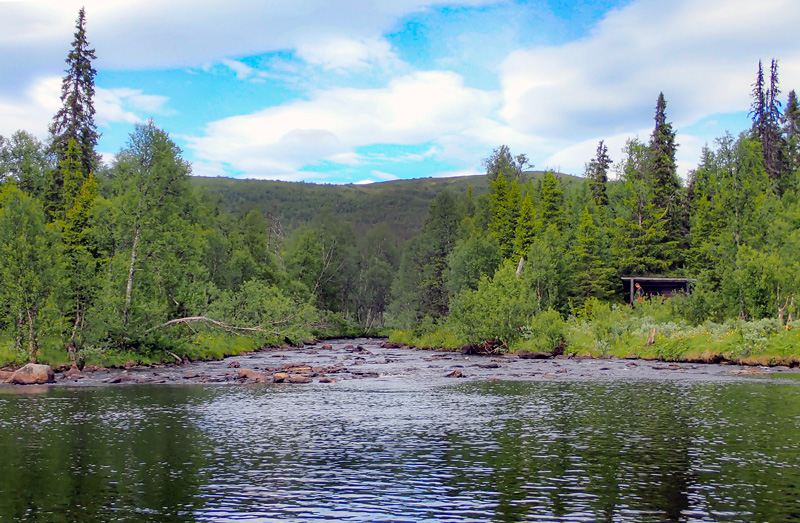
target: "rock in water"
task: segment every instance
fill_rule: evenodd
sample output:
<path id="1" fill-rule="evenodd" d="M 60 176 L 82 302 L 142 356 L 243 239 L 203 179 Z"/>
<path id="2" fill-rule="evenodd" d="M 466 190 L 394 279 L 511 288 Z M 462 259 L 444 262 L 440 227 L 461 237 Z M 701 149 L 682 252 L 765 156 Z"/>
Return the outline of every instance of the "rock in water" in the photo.
<path id="1" fill-rule="evenodd" d="M 14 372 L 11 378 L 10 383 L 25 385 L 32 384 L 36 384 L 53 383 L 55 380 L 54 371 L 49 365 L 45 365 L 29 363 L 20 369 Z"/>
<path id="2" fill-rule="evenodd" d="M 263 383 L 267 381 L 267 377 L 265 375 L 261 374 L 249 369 L 239 369 L 237 372 L 239 379 L 244 379 L 258 382 Z"/>
<path id="3" fill-rule="evenodd" d="M 459 370 L 455 370 L 445 376 L 446 377 L 455 378 L 459 378 L 464 377 L 461 371 Z"/>
<path id="4" fill-rule="evenodd" d="M 313 381 L 310 377 L 298 375 L 294 375 L 289 378 L 289 382 L 292 383 L 297 384 L 310 383 Z"/>
<path id="5" fill-rule="evenodd" d="M 289 380 L 290 376 L 288 373 L 282 372 L 278 372 L 273 374 L 273 381 L 276 383 L 281 383 L 285 381 Z"/>

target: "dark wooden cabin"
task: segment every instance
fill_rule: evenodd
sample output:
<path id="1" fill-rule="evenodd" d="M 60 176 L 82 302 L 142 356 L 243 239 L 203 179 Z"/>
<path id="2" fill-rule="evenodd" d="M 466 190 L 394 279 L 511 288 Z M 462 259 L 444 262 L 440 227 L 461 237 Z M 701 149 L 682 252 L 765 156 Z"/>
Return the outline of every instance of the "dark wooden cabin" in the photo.
<path id="1" fill-rule="evenodd" d="M 629 291 L 629 300 L 632 305 L 638 295 L 643 297 L 657 295 L 663 296 L 668 298 L 675 296 L 678 292 L 683 292 L 687 294 L 690 292 L 690 282 L 688 278 L 653 277 L 638 276 L 621 277 Z"/>

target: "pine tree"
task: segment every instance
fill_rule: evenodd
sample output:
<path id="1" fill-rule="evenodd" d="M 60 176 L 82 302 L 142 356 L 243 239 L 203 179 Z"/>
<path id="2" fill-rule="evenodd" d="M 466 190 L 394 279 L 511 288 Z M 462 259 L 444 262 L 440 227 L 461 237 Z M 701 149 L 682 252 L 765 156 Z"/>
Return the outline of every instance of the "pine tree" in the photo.
<path id="1" fill-rule="evenodd" d="M 81 7 L 76 24 L 76 30 L 71 50 L 66 60 L 68 67 L 62 83 L 61 107 L 56 114 L 50 127 L 52 138 L 52 148 L 60 165 L 52 173 L 46 197 L 47 211 L 53 216 L 64 212 L 62 191 L 64 182 L 60 164 L 67 154 L 70 140 L 74 140 L 78 147 L 81 170 L 84 179 L 96 170 L 100 163 L 100 157 L 95 151 L 99 136 L 94 120 L 95 110 L 93 102 L 95 90 L 94 80 L 97 72 L 92 66 L 92 60 L 96 59 L 94 49 L 89 48 L 85 28 L 85 10 Z"/>
<path id="2" fill-rule="evenodd" d="M 608 199 L 606 187 L 608 179 L 608 170 L 612 162 L 608 155 L 608 151 L 602 139 L 598 145 L 596 155 L 590 162 L 586 170 L 587 176 L 590 180 L 590 186 L 596 206 L 604 206 L 608 204 Z"/>

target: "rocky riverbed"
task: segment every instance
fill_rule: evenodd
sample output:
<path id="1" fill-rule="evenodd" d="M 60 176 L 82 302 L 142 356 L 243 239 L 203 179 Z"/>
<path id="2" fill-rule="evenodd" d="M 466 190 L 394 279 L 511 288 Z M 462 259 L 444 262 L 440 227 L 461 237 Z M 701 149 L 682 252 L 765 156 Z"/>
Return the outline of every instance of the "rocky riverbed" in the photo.
<path id="1" fill-rule="evenodd" d="M 630 379 L 698 381 L 728 381 L 750 376 L 800 375 L 800 370 L 786 367 L 743 367 L 736 365 L 675 363 L 641 360 L 574 358 L 563 356 L 552 358 L 535 358 L 532 354 L 474 355 L 394 347 L 379 339 L 358 339 L 321 342 L 299 348 L 272 348 L 218 361 L 171 364 L 145 367 L 135 366 L 125 369 L 85 369 L 81 371 L 55 372 L 55 385 L 88 386 L 137 384 L 280 383 L 296 385 L 307 383 L 327 383 L 334 387 L 337 382 L 362 379 L 383 380 L 411 380 L 434 384 L 465 380 L 607 380 Z"/>

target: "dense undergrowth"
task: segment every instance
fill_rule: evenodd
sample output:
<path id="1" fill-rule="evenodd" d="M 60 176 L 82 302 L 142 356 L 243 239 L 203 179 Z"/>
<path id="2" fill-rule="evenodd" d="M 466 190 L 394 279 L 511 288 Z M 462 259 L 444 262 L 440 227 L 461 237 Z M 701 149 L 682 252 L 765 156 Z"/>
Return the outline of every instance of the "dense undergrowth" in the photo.
<path id="1" fill-rule="evenodd" d="M 686 296 L 670 300 L 646 299 L 632 306 L 590 300 L 579 310 L 565 318 L 552 309 L 518 318 L 512 334 L 499 343 L 492 340 L 489 344 L 498 352 L 532 351 L 553 353 L 557 349 L 574 356 L 609 357 L 635 357 L 668 361 L 715 362 L 727 361 L 745 364 L 770 365 L 800 365 L 800 328 L 794 328 L 792 324 L 784 325 L 779 319 L 708 321 L 695 325 L 679 315 L 689 301 Z M 417 347 L 457 350 L 467 345 L 486 345 L 487 341 L 470 334 L 470 328 L 456 315 L 437 322 L 427 321 L 412 330 L 394 330 L 390 336 L 390 341 Z M 652 344 L 647 344 L 652 335 Z"/>

